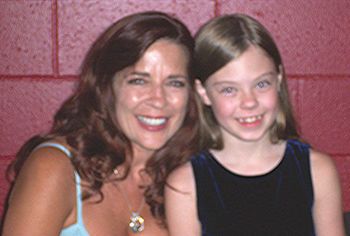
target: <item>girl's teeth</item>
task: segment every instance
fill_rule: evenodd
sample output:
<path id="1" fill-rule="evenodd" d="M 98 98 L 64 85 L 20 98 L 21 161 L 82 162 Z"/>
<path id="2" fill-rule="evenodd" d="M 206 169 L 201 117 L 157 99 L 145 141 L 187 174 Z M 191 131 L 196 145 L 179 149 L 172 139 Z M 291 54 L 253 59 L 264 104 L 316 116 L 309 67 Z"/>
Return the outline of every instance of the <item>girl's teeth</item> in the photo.
<path id="1" fill-rule="evenodd" d="M 139 121 L 148 125 L 156 126 L 164 124 L 166 122 L 166 118 L 151 118 L 142 116 L 138 116 Z"/>
<path id="2" fill-rule="evenodd" d="M 255 116 L 243 118 L 239 118 L 239 120 L 238 118 L 239 122 L 244 123 L 252 123 L 258 121 L 256 120 L 261 120 L 262 118 L 262 117 L 260 114 L 259 116 Z"/>

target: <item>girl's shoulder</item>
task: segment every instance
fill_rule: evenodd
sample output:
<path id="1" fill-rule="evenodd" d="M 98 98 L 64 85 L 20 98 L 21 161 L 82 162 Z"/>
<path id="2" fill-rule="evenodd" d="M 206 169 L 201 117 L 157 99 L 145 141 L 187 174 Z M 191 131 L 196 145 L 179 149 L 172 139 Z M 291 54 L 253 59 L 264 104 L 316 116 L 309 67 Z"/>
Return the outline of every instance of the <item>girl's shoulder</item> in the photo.
<path id="1" fill-rule="evenodd" d="M 170 173 L 167 179 L 167 183 L 168 183 L 170 187 L 178 190 L 182 192 L 183 191 L 187 192 L 189 191 L 193 191 L 195 184 L 194 179 L 194 175 L 192 167 L 191 162 L 186 162 L 186 163 L 178 167 Z"/>
<path id="2" fill-rule="evenodd" d="M 314 174 L 320 176 L 320 177 L 325 175 L 328 176 L 332 176 L 337 175 L 337 172 L 334 160 L 327 154 L 319 151 L 312 148 L 310 148 L 310 162 L 313 175 Z"/>
<path id="3" fill-rule="evenodd" d="M 310 148 L 310 156 L 311 170 L 314 193 L 314 208 L 313 212 L 315 220 L 316 229 L 320 235 L 345 235 L 344 230 L 342 212 L 342 197 L 340 180 L 334 160 L 329 155 Z"/>

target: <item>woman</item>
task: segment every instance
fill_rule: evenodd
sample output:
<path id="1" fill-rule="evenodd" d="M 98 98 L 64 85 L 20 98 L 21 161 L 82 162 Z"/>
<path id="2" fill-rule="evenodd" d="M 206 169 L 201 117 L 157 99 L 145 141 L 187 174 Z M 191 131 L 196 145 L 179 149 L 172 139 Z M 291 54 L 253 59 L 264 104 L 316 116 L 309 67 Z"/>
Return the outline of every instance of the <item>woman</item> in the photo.
<path id="1" fill-rule="evenodd" d="M 142 235 L 168 235 L 164 225 L 163 192 L 165 180 L 169 171 L 185 160 L 196 147 L 196 126 L 194 122 L 197 116 L 197 111 L 192 88 L 193 82 L 190 71 L 192 64 L 193 39 L 187 28 L 178 20 L 160 12 L 146 12 L 128 16 L 118 21 L 103 33 L 91 48 L 84 62 L 78 89 L 63 105 L 56 114 L 52 130 L 47 135 L 34 137 L 23 146 L 11 167 L 15 174 L 15 179 L 4 224 L 3 235 L 62 235 L 131 235 L 135 233 Z"/>
<path id="2" fill-rule="evenodd" d="M 342 218 L 341 195 L 340 185 L 336 169 L 329 156 L 316 150 L 299 140 L 288 96 L 287 82 L 281 57 L 275 42 L 267 29 L 256 20 L 246 15 L 233 14 L 221 16 L 211 20 L 199 30 L 195 38 L 196 89 L 205 105 L 205 122 L 208 133 L 202 137 L 207 145 L 206 149 L 193 157 L 191 162 L 175 170 L 169 177 L 169 185 L 174 188 L 166 188 L 166 211 L 170 234 L 175 236 L 216 235 L 260 235 L 278 236 L 283 235 L 345 236 Z"/>

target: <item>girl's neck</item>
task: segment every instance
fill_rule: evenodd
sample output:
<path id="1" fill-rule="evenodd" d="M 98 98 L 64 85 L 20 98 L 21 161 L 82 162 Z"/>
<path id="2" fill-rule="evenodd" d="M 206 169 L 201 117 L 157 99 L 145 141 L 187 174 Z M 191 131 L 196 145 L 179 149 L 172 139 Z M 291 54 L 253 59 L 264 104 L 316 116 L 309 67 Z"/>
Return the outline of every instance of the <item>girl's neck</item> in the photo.
<path id="1" fill-rule="evenodd" d="M 236 159 L 244 158 L 245 162 L 246 160 L 258 158 L 269 150 L 270 152 L 274 145 L 267 136 L 261 139 L 254 141 L 248 141 L 240 139 L 236 137 L 231 136 L 229 137 L 225 137 L 223 138 L 224 142 L 224 147 L 222 150 L 213 152 L 220 152 L 222 157 L 228 156 L 231 160 L 233 157 Z"/>
<path id="2" fill-rule="evenodd" d="M 266 173 L 275 167 L 282 160 L 285 148 L 285 142 L 280 142 L 276 144 L 272 143 L 269 138 L 265 138 L 257 141 L 246 141 L 233 137 L 229 139 L 225 139 L 224 145 L 224 149 L 220 150 L 210 150 L 217 160 L 225 167 L 233 172 L 244 175 L 257 175 Z"/>

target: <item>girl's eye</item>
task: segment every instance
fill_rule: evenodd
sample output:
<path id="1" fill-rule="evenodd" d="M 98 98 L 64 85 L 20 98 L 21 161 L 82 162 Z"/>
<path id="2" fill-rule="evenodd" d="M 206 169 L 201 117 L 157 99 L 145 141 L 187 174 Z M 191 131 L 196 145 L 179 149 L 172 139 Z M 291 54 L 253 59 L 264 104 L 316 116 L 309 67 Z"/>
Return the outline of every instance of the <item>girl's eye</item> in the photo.
<path id="1" fill-rule="evenodd" d="M 220 93 L 226 95 L 224 96 L 234 95 L 236 92 L 238 90 L 233 87 L 226 87 L 219 90 Z"/>
<path id="2" fill-rule="evenodd" d="M 177 88 L 181 88 L 186 86 L 186 82 L 179 80 L 171 80 L 169 83 L 169 85 Z"/>
<path id="3" fill-rule="evenodd" d="M 271 84 L 269 81 L 265 80 L 263 81 L 259 81 L 256 86 L 258 87 L 256 88 L 263 89 L 269 87 Z"/>

